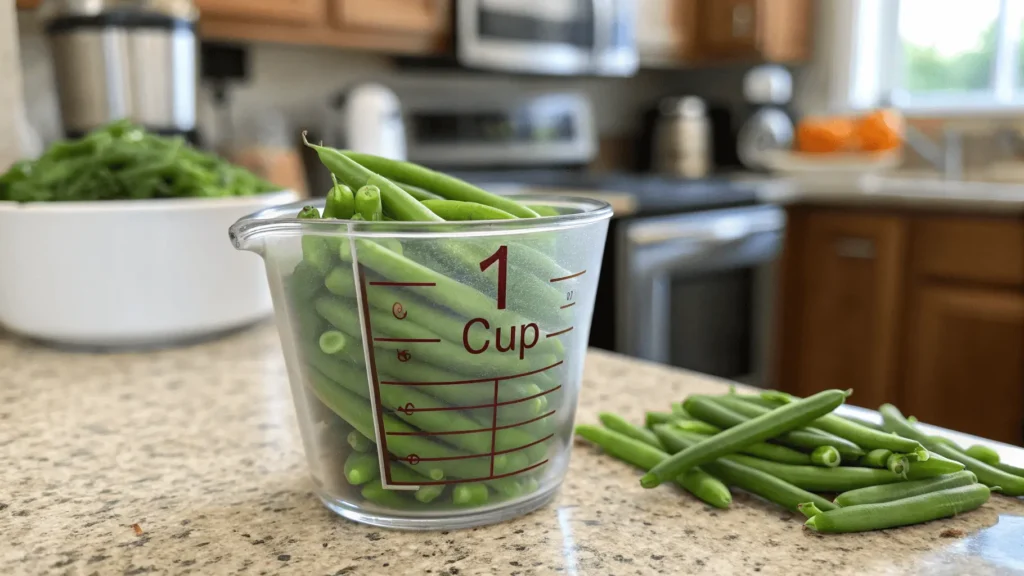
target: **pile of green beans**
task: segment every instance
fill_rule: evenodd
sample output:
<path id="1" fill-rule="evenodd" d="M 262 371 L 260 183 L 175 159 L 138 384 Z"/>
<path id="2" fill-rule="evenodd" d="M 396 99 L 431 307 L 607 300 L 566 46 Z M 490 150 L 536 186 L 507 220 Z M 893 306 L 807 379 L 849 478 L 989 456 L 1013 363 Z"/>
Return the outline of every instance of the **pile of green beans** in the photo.
<path id="1" fill-rule="evenodd" d="M 882 426 L 848 418 L 832 413 L 851 392 L 832 389 L 802 400 L 773 390 L 755 396 L 733 392 L 723 395 L 693 395 L 671 404 L 670 411 L 648 411 L 641 427 L 618 415 L 606 412 L 599 414 L 602 427 L 578 424 L 577 435 L 600 447 L 605 453 L 646 470 L 640 485 L 649 488 L 667 480 L 714 507 L 729 506 L 723 490 L 740 489 L 807 517 L 806 528 L 823 533 L 842 533 L 884 529 L 941 519 L 980 508 L 993 492 L 1014 496 L 1024 495 L 1024 470 L 1000 463 L 998 451 L 980 444 L 963 450 L 948 439 L 924 435 L 892 405 L 881 406 Z M 835 495 L 831 501 L 821 494 Z"/>
<path id="2" fill-rule="evenodd" d="M 53 144 L 37 159 L 18 162 L 0 177 L 0 201 L 31 202 L 121 200 L 181 197 L 214 197 L 247 196 L 270 192 L 280 189 L 242 168 L 191 147 L 180 137 L 169 138 L 150 133 L 128 121 L 117 121 L 76 140 L 59 141 Z"/>
<path id="3" fill-rule="evenodd" d="M 322 209 L 305 206 L 296 217 L 318 222 L 302 232 L 302 258 L 285 280 L 289 322 L 305 382 L 322 426 L 345 431 L 337 450 L 325 455 L 324 489 L 330 497 L 400 511 L 467 509 L 527 496 L 539 489 L 547 461 L 559 453 L 557 430 L 571 410 L 560 411 L 563 395 L 565 345 L 544 334 L 566 326 L 565 292 L 554 287 L 550 279 L 571 275 L 556 263 L 552 245 L 513 238 L 500 243 L 487 237 L 460 243 L 445 238 L 412 242 L 394 238 L 369 237 L 353 239 L 337 232 L 354 222 L 380 222 L 383 231 L 390 221 L 430 221 L 503 220 L 540 217 L 537 210 L 416 165 L 309 144 L 334 178 Z M 508 252 L 508 292 L 520 296 L 498 306 L 495 269 L 483 274 L 482 264 L 500 245 Z M 706 496 L 728 506 L 729 491 L 710 482 L 707 475 L 692 471 L 678 480 L 688 489 L 707 485 Z M 493 330 L 498 327 L 517 327 L 520 350 L 510 353 L 497 347 L 516 344 L 515 338 Z M 469 354 L 464 347 L 489 337 L 492 342 L 487 350 Z M 419 487 L 414 490 L 389 490 L 387 481 Z M 491 377 L 528 373 L 496 384 Z M 668 455 L 661 452 L 643 461 L 645 467 Z M 657 441 L 652 431 L 644 430 L 647 441 Z M 387 446 L 376 446 L 381 433 Z M 368 373 L 377 376 L 377 385 L 368 379 Z M 491 325 L 471 320 L 485 317 Z"/>

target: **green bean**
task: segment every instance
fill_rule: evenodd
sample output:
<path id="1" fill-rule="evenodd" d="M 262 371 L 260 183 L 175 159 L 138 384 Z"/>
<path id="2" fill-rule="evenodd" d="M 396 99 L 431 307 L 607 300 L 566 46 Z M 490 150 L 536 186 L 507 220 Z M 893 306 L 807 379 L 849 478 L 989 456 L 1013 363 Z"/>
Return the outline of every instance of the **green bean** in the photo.
<path id="1" fill-rule="evenodd" d="M 924 448 L 918 441 L 879 431 L 874 429 L 833 414 L 828 414 L 812 422 L 811 426 L 850 441 L 863 448 L 870 449 L 887 449 L 895 453 L 924 453 Z M 796 400 L 796 398 L 785 394 L 779 396 L 789 402 Z M 760 409 L 766 411 L 771 409 L 761 407 Z"/>
<path id="2" fill-rule="evenodd" d="M 683 431 L 705 435 L 712 436 L 721 432 L 720 428 L 699 420 L 687 420 L 676 420 L 671 422 L 672 425 Z"/>
<path id="3" fill-rule="evenodd" d="M 303 133 L 304 144 L 316 151 L 321 162 L 343 183 L 356 190 L 369 184 L 379 187 L 383 208 L 399 220 L 412 221 L 443 221 L 404 190 L 386 178 L 374 173 L 335 149 L 327 147 L 311 144 Z"/>
<path id="4" fill-rule="evenodd" d="M 327 193 L 323 215 L 324 218 L 344 219 L 349 219 L 356 213 L 355 200 L 355 196 L 351 188 L 338 182 L 337 177 L 332 173 L 331 175 L 333 183 L 332 189 Z"/>
<path id="5" fill-rule="evenodd" d="M 418 187 L 451 200 L 475 202 L 500 209 L 522 218 L 531 218 L 539 216 L 535 212 L 512 199 L 490 193 L 459 179 L 414 164 L 346 150 L 344 154 L 361 165 L 392 180 Z"/>
<path id="6" fill-rule="evenodd" d="M 651 430 L 633 425 L 618 415 L 602 411 L 599 415 L 599 419 L 604 426 L 611 430 L 648 444 L 658 449 L 662 449 L 661 444 L 657 437 Z"/>
<path id="7" fill-rule="evenodd" d="M 641 485 L 647 488 L 653 488 L 665 480 L 676 476 L 690 468 L 733 452 L 747 445 L 769 439 L 799 427 L 837 408 L 850 393 L 839 390 L 827 390 L 803 400 L 775 409 L 772 413 L 757 417 L 725 431 L 706 441 L 702 442 L 674 455 L 651 470 L 641 480 Z M 690 412 L 689 405 L 683 405 Z"/>
<path id="8" fill-rule="evenodd" d="M 315 269 L 321 276 L 327 274 L 332 266 L 332 253 L 325 238 L 318 235 L 308 234 L 303 234 L 301 238 L 301 244 L 303 260 Z M 320 212 L 316 207 L 310 206 L 306 206 L 299 211 L 298 219 L 320 219 Z"/>
<path id="9" fill-rule="evenodd" d="M 1021 468 L 1001 462 L 993 466 L 1006 473 L 1019 477 L 1024 478 L 1024 468 Z"/>
<path id="10" fill-rule="evenodd" d="M 870 486 L 900 482 L 901 478 L 887 470 L 872 468 L 842 466 L 834 468 L 825 468 L 817 466 L 803 466 L 777 463 L 742 455 L 733 455 L 733 459 L 738 462 L 770 474 L 801 488 L 817 492 L 840 492 Z"/>
<path id="11" fill-rule="evenodd" d="M 816 531 L 826 533 L 845 533 L 884 529 L 921 523 L 953 516 L 976 509 L 988 501 L 990 494 L 989 488 L 981 484 L 963 486 L 924 494 L 894 501 L 841 508 L 817 514 L 808 519 L 805 525 Z"/>
<path id="12" fill-rule="evenodd" d="M 346 348 L 349 340 L 345 334 L 336 330 L 328 330 L 321 334 L 318 341 L 319 346 L 322 352 L 331 355 L 339 353 Z"/>
<path id="13" fill-rule="evenodd" d="M 454 486 L 452 500 L 454 504 L 461 506 L 480 506 L 486 504 L 489 498 L 489 493 L 486 485 L 482 483 L 461 483 Z"/>
<path id="14" fill-rule="evenodd" d="M 358 189 L 355 195 L 355 203 L 356 211 L 367 221 L 381 221 L 383 218 L 383 210 L 380 190 L 377 186 L 371 185 L 367 185 Z"/>
<path id="15" fill-rule="evenodd" d="M 298 263 L 290 276 L 291 288 L 297 303 L 301 303 L 301 307 L 305 307 L 305 303 L 310 299 L 315 296 L 324 282 L 324 276 L 320 273 L 318 269 L 307 261 L 303 260 Z"/>
<path id="16" fill-rule="evenodd" d="M 371 481 L 379 477 L 379 462 L 375 453 L 368 453 L 354 452 L 349 455 L 344 464 L 344 474 L 348 482 L 353 485 L 361 485 Z"/>
<path id="17" fill-rule="evenodd" d="M 834 509 L 835 505 L 823 498 L 792 485 L 769 474 L 741 464 L 727 456 L 701 466 L 727 484 L 750 492 L 793 511 L 797 511 L 797 506 L 804 502 L 814 502 L 823 509 Z M 701 441 L 675 430 L 668 424 L 655 425 L 654 432 L 671 453 L 677 453 Z"/>
<path id="18" fill-rule="evenodd" d="M 421 202 L 427 200 L 442 199 L 442 197 L 431 192 L 424 190 L 421 188 L 398 182 L 394 183 L 399 186 L 407 192 L 412 197 Z"/>
<path id="19" fill-rule="evenodd" d="M 681 418 L 688 419 L 692 418 L 686 411 L 683 407 L 682 402 L 672 402 L 670 406 L 671 412 Z"/>
<path id="20" fill-rule="evenodd" d="M 879 408 L 886 430 L 918 440 L 932 452 L 964 464 L 967 470 L 974 472 L 980 482 L 988 486 L 1000 486 L 1005 494 L 1009 496 L 1024 496 L 1024 478 L 1008 473 L 965 454 L 958 449 L 939 441 L 920 432 L 904 418 L 901 412 L 894 406 L 890 404 L 884 404 Z"/>
<path id="21" fill-rule="evenodd" d="M 979 445 L 976 444 L 969 447 L 963 452 L 967 455 L 992 466 L 997 466 L 1000 462 L 1000 457 L 998 452 L 989 446 Z"/>
<path id="22" fill-rule="evenodd" d="M 475 202 L 467 202 L 452 200 L 423 200 L 423 204 L 436 214 L 447 221 L 488 220 L 501 220 L 516 219 L 517 217 L 503 210 Z"/>
<path id="23" fill-rule="evenodd" d="M 927 479 L 885 485 L 868 487 L 845 492 L 836 496 L 835 503 L 843 507 L 880 503 L 908 498 L 946 489 L 969 485 L 977 482 L 977 477 L 971 472 L 965 470 L 958 472 Z"/>
<path id="24" fill-rule="evenodd" d="M 362 434 L 355 430 L 349 432 L 346 438 L 347 442 L 352 449 L 358 452 L 368 452 L 373 446 L 372 442 Z"/>
<path id="25" fill-rule="evenodd" d="M 445 477 L 460 478 L 482 478 L 490 475 L 490 459 L 467 459 L 465 452 L 436 443 L 419 436 L 394 436 L 388 442 L 388 449 L 391 453 L 403 458 L 413 454 L 421 458 L 462 458 L 450 460 L 429 461 L 430 468 L 441 470 Z M 310 368 L 306 375 L 312 391 L 322 403 L 351 425 L 363 435 L 369 437 L 374 436 L 373 411 L 368 402 L 314 370 Z M 413 432 L 417 430 L 386 413 L 381 416 L 386 432 Z"/>
<path id="26" fill-rule="evenodd" d="M 562 215 L 558 210 L 550 206 L 544 205 L 539 205 L 531 204 L 526 206 L 535 212 L 542 217 L 554 217 Z"/>
<path id="27" fill-rule="evenodd" d="M 889 457 L 893 454 L 891 451 L 884 449 L 875 449 L 870 451 L 859 459 L 858 463 L 860 466 L 878 468 L 887 468 L 887 464 Z"/>
<path id="28" fill-rule="evenodd" d="M 906 455 L 893 453 L 888 459 L 886 463 L 886 469 L 899 476 L 903 479 L 907 479 L 907 475 L 910 467 L 910 462 Z"/>
<path id="29" fill-rule="evenodd" d="M 645 470 L 649 470 L 670 456 L 659 448 L 616 431 L 588 425 L 577 425 L 576 434 L 599 446 L 610 455 Z M 698 468 L 693 468 L 689 472 L 698 471 L 697 474 L 683 474 L 672 481 L 706 503 L 719 508 L 727 508 L 731 502 L 731 495 L 726 486 Z"/>
<path id="30" fill-rule="evenodd" d="M 675 414 L 664 412 L 645 412 L 645 426 L 652 429 L 654 425 L 668 423 L 676 421 L 680 417 Z"/>
<path id="31" fill-rule="evenodd" d="M 684 403 L 684 407 L 695 417 L 724 428 L 732 428 L 746 422 L 755 417 L 764 416 L 764 412 L 751 412 L 752 417 L 726 407 L 721 401 L 724 397 L 692 395 Z M 835 446 L 844 457 L 858 457 L 864 453 L 859 447 L 847 440 L 810 429 L 800 429 L 790 431 L 780 435 L 775 440 L 792 447 L 812 451 L 820 446 Z M 735 405 L 741 410 L 748 410 L 741 406 Z"/>
<path id="32" fill-rule="evenodd" d="M 813 451 L 810 455 L 811 463 L 815 465 L 830 468 L 834 468 L 840 465 L 841 461 L 841 456 L 837 449 L 831 446 L 820 446 Z"/>
<path id="33" fill-rule="evenodd" d="M 925 461 L 915 461 L 908 459 L 908 468 L 905 477 L 910 480 L 919 480 L 957 472 L 966 469 L 963 463 L 950 459 L 935 453 L 929 453 L 929 459 Z"/>
<path id="34" fill-rule="evenodd" d="M 808 465 L 812 464 L 811 456 L 807 454 L 782 446 L 763 442 L 749 444 L 737 452 L 763 459 L 783 463 Z M 706 439 L 715 435 L 695 431 L 693 424 L 705 424 L 701 421 L 683 421 L 670 422 L 669 426 L 683 432 L 694 435 L 698 434 Z"/>

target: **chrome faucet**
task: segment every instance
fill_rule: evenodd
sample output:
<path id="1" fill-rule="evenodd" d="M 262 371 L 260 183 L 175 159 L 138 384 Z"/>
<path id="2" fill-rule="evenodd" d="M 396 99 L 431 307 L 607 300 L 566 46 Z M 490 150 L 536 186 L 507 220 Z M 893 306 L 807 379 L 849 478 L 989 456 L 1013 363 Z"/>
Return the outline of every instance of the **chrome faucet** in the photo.
<path id="1" fill-rule="evenodd" d="M 963 156 L 962 135 L 959 131 L 948 128 L 943 129 L 941 146 L 919 130 L 906 124 L 904 133 L 905 143 L 940 172 L 946 180 L 958 180 L 963 178 Z"/>

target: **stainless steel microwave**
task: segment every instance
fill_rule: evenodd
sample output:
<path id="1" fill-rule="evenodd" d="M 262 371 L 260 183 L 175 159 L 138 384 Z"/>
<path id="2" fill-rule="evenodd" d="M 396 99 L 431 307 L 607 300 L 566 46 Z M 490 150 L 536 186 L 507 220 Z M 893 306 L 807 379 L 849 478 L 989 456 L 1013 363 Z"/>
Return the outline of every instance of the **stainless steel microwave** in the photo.
<path id="1" fill-rule="evenodd" d="M 457 59 L 465 67 L 509 72 L 564 75 L 631 76 L 638 68 L 636 33 L 636 0 L 459 0 L 457 4 Z"/>

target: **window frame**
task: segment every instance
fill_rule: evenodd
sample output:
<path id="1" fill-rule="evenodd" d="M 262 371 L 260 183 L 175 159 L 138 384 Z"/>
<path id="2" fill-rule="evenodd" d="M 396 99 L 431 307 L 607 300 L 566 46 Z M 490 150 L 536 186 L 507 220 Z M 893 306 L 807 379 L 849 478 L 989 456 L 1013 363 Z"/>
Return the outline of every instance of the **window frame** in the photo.
<path id="1" fill-rule="evenodd" d="M 1019 0 L 1000 0 L 999 8 L 996 51 L 994 59 L 991 86 L 985 91 L 915 94 L 903 89 L 904 53 L 899 32 L 899 17 L 901 0 L 883 1 L 880 14 L 881 48 L 883 54 L 892 54 L 892 58 L 887 65 L 882 66 L 880 84 L 883 104 L 896 106 L 910 115 L 979 114 L 1024 110 L 1024 78 L 1019 79 L 1022 84 L 1018 85 L 1017 71 L 1022 15 L 1019 11 L 1024 9 L 1024 3 Z"/>

